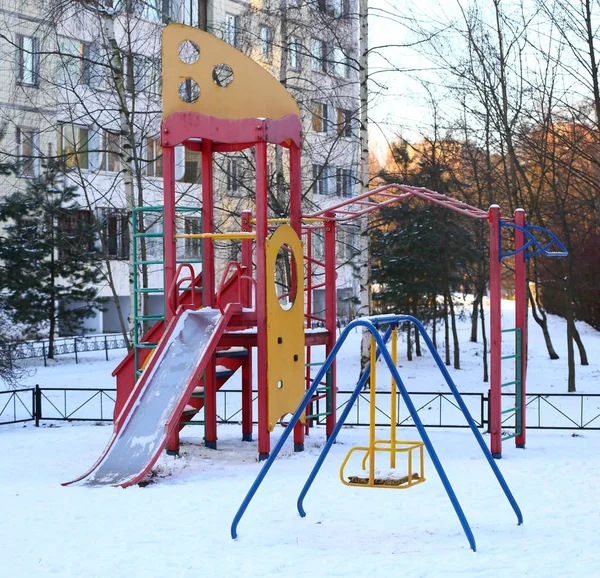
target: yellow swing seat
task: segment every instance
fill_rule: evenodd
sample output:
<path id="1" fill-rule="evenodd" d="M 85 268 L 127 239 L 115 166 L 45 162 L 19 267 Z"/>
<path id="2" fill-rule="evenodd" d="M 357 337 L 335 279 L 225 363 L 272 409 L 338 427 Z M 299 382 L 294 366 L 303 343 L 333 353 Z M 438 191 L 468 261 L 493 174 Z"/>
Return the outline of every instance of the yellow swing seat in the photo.
<path id="1" fill-rule="evenodd" d="M 340 478 L 343 484 L 348 486 L 369 487 L 381 487 L 395 489 L 406 489 L 424 482 L 424 465 L 423 442 L 419 441 L 376 440 L 371 447 L 361 446 L 350 449 L 340 468 Z M 364 452 L 361 462 L 361 470 L 354 469 L 353 475 L 347 475 L 346 470 L 351 457 L 356 452 Z M 376 470 L 375 465 L 375 456 L 377 452 L 384 452 L 390 455 L 389 463 L 390 467 L 385 470 Z M 404 453 L 407 458 L 407 469 L 403 471 L 396 468 L 396 457 Z M 412 453 L 418 449 L 419 456 L 417 469 L 413 471 L 415 463 Z"/>

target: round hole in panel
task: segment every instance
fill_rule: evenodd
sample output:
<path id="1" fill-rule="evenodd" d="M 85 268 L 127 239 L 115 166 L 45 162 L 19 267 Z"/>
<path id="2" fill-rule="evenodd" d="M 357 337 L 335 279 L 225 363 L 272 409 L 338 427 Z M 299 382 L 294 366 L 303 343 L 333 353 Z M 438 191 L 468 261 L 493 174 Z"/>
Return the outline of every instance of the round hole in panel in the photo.
<path id="1" fill-rule="evenodd" d="M 178 50 L 178 55 L 181 61 L 186 64 L 192 64 L 196 62 L 199 58 L 200 54 L 200 49 L 198 45 L 194 42 L 189 40 L 185 40 L 179 45 Z"/>
<path id="2" fill-rule="evenodd" d="M 217 86 L 222 87 L 227 87 L 233 82 L 234 76 L 232 68 L 227 64 L 222 63 L 215 66 L 213 70 L 212 75 L 213 80 Z"/>
<path id="3" fill-rule="evenodd" d="M 283 310 L 290 310 L 296 300 L 297 280 L 296 262 L 292 248 L 287 244 L 282 244 L 277 255 L 275 265 L 275 287 L 279 303 Z"/>
<path id="4" fill-rule="evenodd" d="M 178 93 L 181 100 L 187 103 L 193 103 L 199 98 L 200 94 L 200 88 L 196 82 L 192 79 L 189 78 L 182 81 L 179 86 Z"/>

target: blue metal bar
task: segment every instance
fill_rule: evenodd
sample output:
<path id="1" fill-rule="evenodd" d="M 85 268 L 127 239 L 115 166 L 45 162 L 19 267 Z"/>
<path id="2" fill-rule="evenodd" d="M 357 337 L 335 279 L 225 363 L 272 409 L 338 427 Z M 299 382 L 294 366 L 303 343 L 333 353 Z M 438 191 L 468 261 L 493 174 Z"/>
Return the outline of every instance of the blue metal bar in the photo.
<path id="1" fill-rule="evenodd" d="M 443 483 L 472 549 L 477 550 L 474 537 L 461 507 L 411 399 L 385 346 L 391 332 L 392 326 L 402 322 L 409 322 L 415 325 L 423 337 L 426 344 L 444 377 L 503 490 L 517 517 L 518 523 L 522 524 L 522 514 L 486 444 L 440 357 L 421 323 L 415 317 L 402 315 L 383 315 L 373 318 L 355 320 L 348 325 L 337 342 L 321 370 L 326 370 L 336 355 L 351 329 L 358 326 L 366 327 L 374 336 L 378 348 L 376 353 L 383 356 L 416 425 L 437 471 Z M 305 516 L 303 501 L 351 409 L 357 399 L 369 376 L 370 366 L 362 376 L 311 472 L 298 498 L 297 507 L 301 516 Z M 242 516 L 269 469 L 313 394 L 312 386 L 292 418 L 272 454 L 266 462 L 239 509 L 232 524 L 231 533 L 233 538 L 237 538 L 237 526 Z M 383 339 L 376 326 L 382 324 L 391 324 Z"/>
<path id="2" fill-rule="evenodd" d="M 516 250 L 506 253 L 502 253 L 502 249 L 500 251 L 500 259 L 507 257 L 513 256 L 521 252 L 525 252 L 525 260 L 529 259 L 541 254 L 557 257 L 563 257 L 568 255 L 568 251 L 560 241 L 553 233 L 546 229 L 538 226 L 528 225 L 524 228 L 512 223 L 507 222 L 500 220 L 501 227 L 508 227 L 522 231 L 528 240 L 523 246 Z M 549 236 L 550 240 L 544 247 L 534 237 L 530 230 L 537 230 Z M 526 252 L 530 245 L 536 246 L 538 250 L 531 253 Z M 558 245 L 560 251 L 548 251 L 554 244 Z M 500 239 L 501 248 L 502 246 L 502 236 Z"/>
<path id="3" fill-rule="evenodd" d="M 315 391 L 326 372 L 329 368 L 347 337 L 351 329 L 358 325 L 355 320 L 346 327 L 319 371 L 312 384 L 308 390 L 270 455 L 263 466 L 239 508 L 233 520 L 231 527 L 231 535 L 233 539 L 237 538 L 237 527 L 248 506 L 274 461 L 280 452 L 285 442 L 293 430 L 293 426 L 298 422 L 303 412 L 310 402 Z M 342 415 L 345 419 L 362 389 L 366 383 L 370 373 L 370 364 L 361 377 Z M 386 332 L 383 339 L 384 343 L 388 341 L 392 331 L 391 326 Z M 377 351 L 376 356 L 381 352 Z"/>
<path id="4" fill-rule="evenodd" d="M 379 347 L 382 351 L 382 355 L 389 369 L 401 395 L 412 417 L 453 506 L 473 551 L 477 551 L 474 537 L 464 513 L 435 451 L 432 443 L 408 394 L 388 351 L 383 343 L 374 323 L 391 323 L 396 324 L 406 321 L 413 322 L 420 329 L 421 323 L 411 316 L 396 316 L 390 317 L 379 316 L 372 321 L 368 320 L 358 320 L 352 324 L 364 326 L 372 333 Z M 304 499 L 342 426 L 349 412 L 349 408 L 353 403 L 352 398 L 337 423 L 329 439 L 325 445 L 299 496 L 297 504 L 298 510 L 303 518 L 306 514 L 303 505 Z M 358 394 L 358 385 L 354 393 Z M 431 344 L 431 349 L 435 350 Z"/>

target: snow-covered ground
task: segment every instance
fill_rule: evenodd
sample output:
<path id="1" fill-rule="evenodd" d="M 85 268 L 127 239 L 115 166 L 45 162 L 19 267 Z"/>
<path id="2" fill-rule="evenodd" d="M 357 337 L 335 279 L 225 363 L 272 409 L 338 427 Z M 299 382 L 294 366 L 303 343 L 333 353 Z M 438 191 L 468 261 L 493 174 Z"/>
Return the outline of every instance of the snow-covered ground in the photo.
<path id="1" fill-rule="evenodd" d="M 238 541 L 229 537 L 230 522 L 260 469 L 254 444 L 240 442 L 239 426 L 220 426 L 218 451 L 202 448 L 200 428 L 184 429 L 181 458 L 162 457 L 153 471 L 155 484 L 127 489 L 63 487 L 59 483 L 75 478 L 94 462 L 111 435 L 111 426 L 72 425 L 56 422 L 37 429 L 28 424 L 0 427 L 0 521 L 3 529 L 0 577 L 23 578 L 53 576 L 61 578 L 206 577 L 334 576 L 495 577 L 507 575 L 586 578 L 600 576 L 600 536 L 596 528 L 600 513 L 597 487 L 600 471 L 600 432 L 529 431 L 527 450 L 517 450 L 508 442 L 499 465 L 523 512 L 524 524 L 520 526 L 469 430 L 429 430 L 430 436 L 474 532 L 479 551 L 472 553 L 447 495 L 428 458 L 425 465 L 426 483 L 404 490 L 350 488 L 340 484 L 339 467 L 349 448 L 367 443 L 367 428 L 344 428 L 305 501 L 308 516 L 302 520 L 296 512 L 296 498 L 325 440 L 322 428 L 313 429 L 303 454 L 294 454 L 289 446 L 273 467 L 240 524 Z M 549 361 L 538 328 L 531 323 L 529 391 L 566 392 L 566 362 L 564 321 L 551 316 L 550 329 L 561 360 Z M 48 368 L 39 367 L 30 380 L 45 387 L 113 387 L 110 373 L 120 358 L 112 351 L 110 363 L 91 355 L 78 365 L 64 357 Z M 462 370 L 450 371 L 462 391 L 486 391 L 488 386 L 481 381 L 481 345 L 467 343 L 468 323 L 461 328 Z M 443 385 L 428 355 L 408 363 L 401 347 L 400 371 L 410 391 L 433 391 Z M 597 393 L 600 374 L 600 334 L 582 324 L 580 329 L 591 363 L 587 368 L 577 367 L 579 392 Z M 358 364 L 358 333 L 341 352 L 339 388 L 348 390 L 355 381 Z M 401 430 L 401 437 L 416 439 L 414 427 Z M 509 328 L 513 315 L 507 303 L 503 320 Z"/>

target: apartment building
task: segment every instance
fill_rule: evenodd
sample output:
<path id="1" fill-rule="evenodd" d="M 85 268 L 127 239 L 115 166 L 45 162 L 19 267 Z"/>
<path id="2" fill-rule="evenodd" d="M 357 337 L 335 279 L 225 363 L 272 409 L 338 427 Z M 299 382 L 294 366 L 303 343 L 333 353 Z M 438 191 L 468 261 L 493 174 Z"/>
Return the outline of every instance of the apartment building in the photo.
<path id="1" fill-rule="evenodd" d="M 87 329 L 96 332 L 119 331 L 118 311 L 129 311 L 131 267 L 131 208 L 162 205 L 162 167 L 159 134 L 161 113 L 160 34 L 163 24 L 174 21 L 204 28 L 248 54 L 283 82 L 299 102 L 304 130 L 303 171 L 304 202 L 307 211 L 333 204 L 356 193 L 358 126 L 357 24 L 355 0 L 299 0 L 254 2 L 223 0 L 208 4 L 196 1 L 164 0 L 84 3 L 52 0 L 0 0 L 0 79 L 0 157 L 19 162 L 19 175 L 1 180 L 0 195 L 22 186 L 42 172 L 45 158 L 61 158 L 69 169 L 65 177 L 79 188 L 82 219 L 95 218 L 102 232 L 102 248 L 106 257 L 106 281 L 100 289 L 102 296 L 109 297 L 105 310 L 88 323 Z M 241 153 L 220 155 L 215 162 L 218 227 L 223 231 L 238 230 L 240 210 L 252 207 L 252 158 Z M 200 207 L 200 154 L 182 149 L 177 151 L 177 203 L 188 210 L 178 218 L 178 229 L 186 233 L 200 232 L 199 214 L 188 209 Z M 339 230 L 339 314 L 350 314 L 352 298 L 358 295 L 356 260 L 356 231 L 347 227 Z M 270 164 L 273 215 L 286 213 L 285 158 L 274 155 Z M 182 259 L 199 260 L 201 246 L 196 239 L 181 240 L 178 254 Z M 149 237 L 143 241 L 143 261 L 160 260 L 161 239 Z M 161 286 L 161 265 L 144 266 L 143 284 L 148 287 Z M 162 230 L 157 213 L 140 214 L 136 226 L 150 232 Z M 160 313 L 163 299 L 160 294 L 147 293 L 147 312 Z M 221 247 L 223 261 L 237 258 L 235 246 Z M 323 253 L 322 241 L 317 234 L 314 245 L 317 258 Z M 314 292 L 315 309 L 322 307 L 320 293 Z"/>

